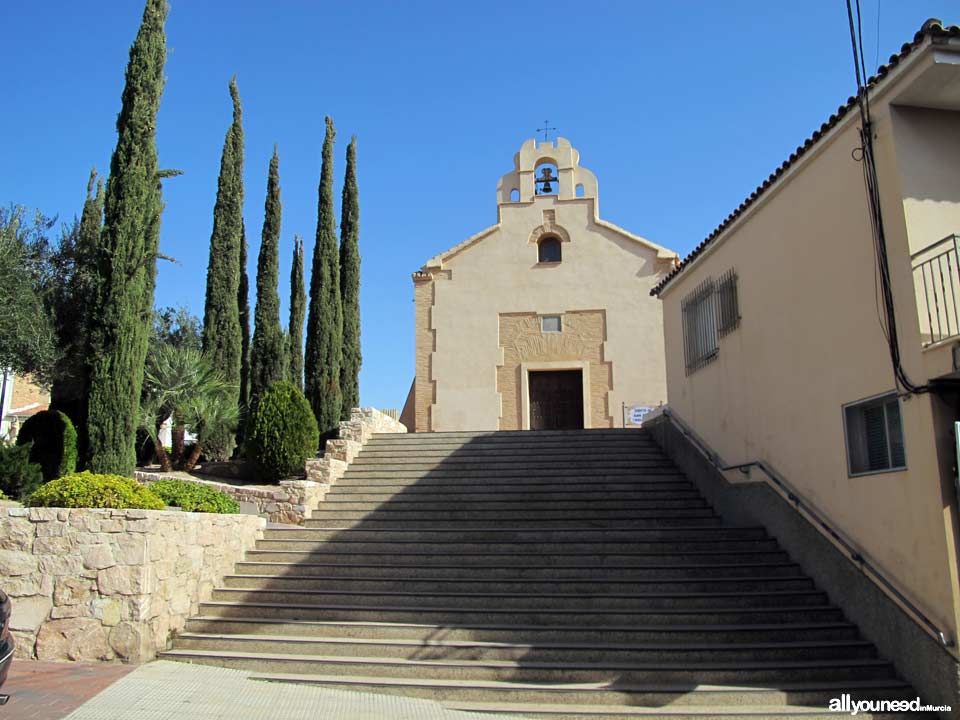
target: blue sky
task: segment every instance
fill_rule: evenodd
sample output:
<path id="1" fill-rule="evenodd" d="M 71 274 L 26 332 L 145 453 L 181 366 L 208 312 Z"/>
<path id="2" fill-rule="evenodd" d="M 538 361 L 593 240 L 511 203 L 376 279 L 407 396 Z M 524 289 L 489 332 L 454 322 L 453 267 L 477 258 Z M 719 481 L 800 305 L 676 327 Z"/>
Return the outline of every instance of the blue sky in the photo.
<path id="1" fill-rule="evenodd" d="M 281 293 L 285 323 L 293 233 L 306 237 L 308 256 L 313 249 L 323 118 L 331 114 L 337 126 L 336 168 L 338 205 L 347 141 L 357 134 L 361 214 L 363 368 L 360 401 L 379 407 L 401 407 L 413 375 L 413 314 L 411 274 L 428 258 L 495 222 L 495 185 L 521 144 L 547 119 L 581 151 L 581 164 L 598 174 L 602 217 L 683 254 L 693 248 L 855 90 L 843 0 L 686 2 L 619 1 L 321 2 L 306 0 L 169 0 L 167 83 L 158 122 L 160 165 L 186 173 L 165 183 L 161 249 L 179 264 L 161 263 L 156 294 L 157 306 L 184 304 L 202 317 L 206 267 L 220 153 L 231 113 L 227 83 L 236 73 L 244 106 L 246 219 L 252 286 L 262 223 L 267 167 L 274 142 L 280 145 L 282 198 Z M 0 115 L 0 203 L 19 203 L 68 220 L 80 211 L 89 167 L 108 168 L 128 49 L 139 23 L 143 3 L 133 0 L 7 4 L 1 13 L 6 27 L 0 53 L 4 108 Z M 950 0 L 862 0 L 867 66 L 886 61 L 931 16 L 957 24 L 960 12 Z"/>

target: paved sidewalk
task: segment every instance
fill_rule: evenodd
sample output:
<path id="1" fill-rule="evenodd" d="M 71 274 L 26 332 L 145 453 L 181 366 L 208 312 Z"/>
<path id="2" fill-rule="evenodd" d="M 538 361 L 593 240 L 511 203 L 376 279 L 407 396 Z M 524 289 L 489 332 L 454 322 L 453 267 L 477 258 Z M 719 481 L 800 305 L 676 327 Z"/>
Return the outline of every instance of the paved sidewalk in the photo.
<path id="1" fill-rule="evenodd" d="M 134 666 L 108 663 L 75 663 L 45 662 L 14 659 L 9 675 L 0 692 L 10 695 L 10 699 L 6 705 L 0 707 L 0 720 L 60 720 L 108 686 L 134 670 Z"/>
<path id="2" fill-rule="evenodd" d="M 250 679 L 250 672 L 167 661 L 156 661 L 137 668 L 68 716 L 67 720 L 418 720 L 501 720 L 507 716 L 451 711 L 438 702 L 392 696 L 327 689 L 312 685 L 300 685 L 264 682 Z M 0 720 L 5 720 L 2 707 Z"/>

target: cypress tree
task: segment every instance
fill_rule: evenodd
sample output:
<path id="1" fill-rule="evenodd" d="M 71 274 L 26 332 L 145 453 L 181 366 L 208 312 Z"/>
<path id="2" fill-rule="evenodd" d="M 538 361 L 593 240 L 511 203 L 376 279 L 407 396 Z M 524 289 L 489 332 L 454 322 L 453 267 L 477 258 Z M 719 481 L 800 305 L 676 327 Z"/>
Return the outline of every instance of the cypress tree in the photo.
<path id="1" fill-rule="evenodd" d="M 279 244 L 282 209 L 280 196 L 278 151 L 276 145 L 269 166 L 264 220 L 257 272 L 257 298 L 255 310 L 253 342 L 251 352 L 251 397 L 256 399 L 274 382 L 284 380 L 286 376 L 285 365 L 286 340 L 280 322 L 280 304 L 278 291 L 279 273 Z"/>
<path id="2" fill-rule="evenodd" d="M 291 383 L 302 391 L 303 387 L 303 328 L 306 305 L 306 296 L 304 278 L 304 251 L 303 240 L 295 234 L 292 266 L 290 280 L 290 310 L 288 328 L 288 376 Z"/>
<path id="3" fill-rule="evenodd" d="M 95 345 L 93 339 L 94 328 L 93 313 L 97 303 L 97 254 L 103 222 L 104 186 L 94 167 L 89 176 L 86 198 L 76 231 L 65 235 L 57 252 L 69 277 L 55 294 L 55 323 L 60 354 L 52 381 L 50 409 L 61 411 L 69 417 L 77 430 L 78 454 L 81 466 L 85 464 L 88 452 L 87 423 L 88 399 L 90 388 L 92 358 Z"/>
<path id="4" fill-rule="evenodd" d="M 333 196 L 333 148 L 335 132 L 331 118 L 327 117 L 322 154 L 321 177 L 318 194 L 318 219 L 315 245 L 312 261 L 305 356 L 305 394 L 315 413 L 322 440 L 329 436 L 337 428 L 341 415 L 340 370 L 343 319 L 339 286 L 339 257 Z"/>
<path id="5" fill-rule="evenodd" d="M 359 201 L 356 174 L 356 138 L 354 135 L 347 149 L 345 179 L 342 193 L 340 259 L 340 285 L 343 319 L 342 356 L 340 372 L 340 385 L 342 400 L 341 419 L 348 420 L 352 409 L 359 406 L 359 373 L 362 361 L 360 338 L 360 310 L 359 303 L 360 281 L 359 226 Z"/>
<path id="6" fill-rule="evenodd" d="M 240 291 L 240 263 L 243 222 L 242 214 L 244 195 L 242 176 L 243 166 L 243 132 L 241 124 L 241 105 L 235 76 L 229 85 L 233 106 L 233 121 L 227 133 L 222 155 L 209 257 L 203 330 L 203 350 L 215 368 L 232 387 L 230 393 L 232 402 L 239 406 L 243 339 L 237 298 Z M 229 456 L 234 444 L 233 432 L 224 431 L 215 438 L 208 439 L 207 449 L 213 456 L 221 459 Z"/>
<path id="7" fill-rule="evenodd" d="M 117 119 L 118 136 L 104 198 L 104 224 L 97 253 L 97 350 L 93 358 L 88 416 L 91 470 L 100 473 L 132 474 L 135 464 L 135 438 L 145 361 L 152 314 L 162 206 L 161 178 L 170 174 L 159 170 L 155 141 L 156 118 L 164 85 L 166 1 L 147 0 L 138 34 L 130 50 L 120 113 Z"/>
<path id="8" fill-rule="evenodd" d="M 241 220 L 240 281 L 238 299 L 238 308 L 241 331 L 241 360 L 240 383 L 240 405 L 241 411 L 245 410 L 249 404 L 250 350 L 251 339 L 250 332 L 249 282 L 247 270 L 247 257 L 248 249 L 245 231 L 245 223 Z M 243 428 L 242 422 L 238 430 Z"/>

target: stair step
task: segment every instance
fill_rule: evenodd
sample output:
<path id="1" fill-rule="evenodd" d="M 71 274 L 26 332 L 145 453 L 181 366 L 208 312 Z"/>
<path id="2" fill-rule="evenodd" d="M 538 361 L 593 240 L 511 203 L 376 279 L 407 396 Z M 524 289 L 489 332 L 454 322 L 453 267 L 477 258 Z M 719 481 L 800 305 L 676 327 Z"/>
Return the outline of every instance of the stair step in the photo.
<path id="1" fill-rule="evenodd" d="M 592 527 L 574 528 L 564 527 L 551 529 L 514 527 L 508 528 L 427 528 L 423 529 L 393 528 L 379 528 L 370 530 L 362 528 L 325 528 L 316 520 L 312 524 L 299 528 L 268 529 L 265 536 L 269 538 L 293 537 L 314 539 L 318 541 L 330 540 L 388 542 L 424 542 L 441 541 L 474 542 L 494 541 L 501 542 L 524 541 L 554 542 L 561 541 L 587 542 L 604 541 L 633 541 L 645 539 L 725 537 L 743 539 L 769 539 L 763 527 L 696 527 L 656 528 L 614 527 L 600 528 Z"/>
<path id="2" fill-rule="evenodd" d="M 413 451 L 425 447 L 458 448 L 482 448 L 486 447 L 501 448 L 524 447 L 534 448 L 551 447 L 569 447 L 573 446 L 591 448 L 620 447 L 640 447 L 660 450 L 659 446 L 649 437 L 611 436 L 606 437 L 544 436 L 536 438 L 526 437 L 507 438 L 503 437 L 489 438 L 480 437 L 467 440 L 434 436 L 401 439 L 375 436 L 364 445 L 365 450 L 393 448 L 403 451 Z"/>
<path id="3" fill-rule="evenodd" d="M 491 446 L 487 447 L 435 448 L 419 448 L 408 451 L 364 447 L 355 458 L 353 462 L 456 462 L 491 462 L 500 464 L 530 462 L 540 462 L 558 464 L 569 462 L 583 463 L 613 461 L 621 462 L 650 460 L 673 465 L 671 458 L 655 447 L 617 446 L 601 448 L 594 446 L 579 447 L 567 444 L 559 444 L 553 447 L 525 448 Z"/>
<path id="4" fill-rule="evenodd" d="M 545 542 L 533 540 L 494 541 L 490 540 L 467 542 L 433 540 L 429 541 L 393 541 L 381 542 L 348 539 L 318 540 L 310 538 L 310 529 L 284 531 L 276 530 L 256 543 L 256 550 L 285 550 L 330 553 L 377 553 L 399 555 L 455 554 L 459 556 L 507 554 L 512 556 L 520 553 L 541 556 L 604 556 L 658 552 L 678 553 L 775 551 L 779 547 L 774 539 L 716 537 L 700 540 L 686 536 L 642 539 L 633 541 L 617 541 L 599 540 L 578 542 L 574 540 Z"/>
<path id="5" fill-rule="evenodd" d="M 736 608 L 713 607 L 706 609 L 687 609 L 663 608 L 648 610 L 614 609 L 591 609 L 589 613 L 579 609 L 561 608 L 516 609 L 499 607 L 475 608 L 432 606 L 319 604 L 240 599 L 233 601 L 212 600 L 200 603 L 201 613 L 225 617 L 269 617 L 278 619 L 420 623 L 435 625 L 483 624 L 498 623 L 527 625 L 564 624 L 580 624 L 585 626 L 625 624 L 663 625 L 720 624 L 727 623 L 739 625 L 757 623 L 836 622 L 844 620 L 840 610 L 833 606 L 819 605 Z"/>
<path id="6" fill-rule="evenodd" d="M 557 438 L 566 439 L 584 438 L 592 441 L 607 438 L 632 438 L 652 440 L 651 435 L 641 428 L 596 428 L 592 429 L 558 430 L 475 430 L 440 431 L 425 433 L 377 433 L 372 436 L 372 442 L 392 442 L 411 443 L 438 440 L 454 440 L 469 441 L 481 439 L 489 439 L 500 442 L 507 442 L 517 438 L 528 441 L 538 441 L 542 439 Z"/>
<path id="7" fill-rule="evenodd" d="M 519 523 L 528 523 L 531 514 L 530 510 L 512 509 L 476 509 L 472 508 L 454 509 L 450 508 L 430 510 L 378 508 L 367 511 L 361 510 L 326 510 L 322 508 L 313 512 L 311 518 L 318 519 L 361 520 L 368 519 L 427 520 L 481 520 Z M 710 508 L 644 508 L 640 509 L 594 508 L 582 506 L 562 509 L 538 510 L 535 515 L 538 521 L 559 520 L 572 524 L 581 524 L 585 521 L 596 520 L 611 522 L 634 519 L 675 519 L 695 517 L 716 517 Z"/>
<path id="8" fill-rule="evenodd" d="M 414 640 L 425 640 L 440 637 L 449 640 L 480 640 L 539 644 L 551 642 L 612 643 L 666 643 L 673 645 L 684 643 L 765 642 L 784 642 L 808 640 L 857 640 L 859 636 L 856 626 L 846 622 L 803 622 L 772 624 L 656 625 L 585 626 L 579 623 L 573 625 L 463 624 L 440 626 L 419 623 L 297 620 L 293 619 L 198 616 L 188 620 L 186 630 L 200 633 L 249 635 L 263 633 L 277 636 L 362 638 L 373 639 L 390 638 Z"/>
<path id="9" fill-rule="evenodd" d="M 497 528 L 511 530 L 521 525 L 528 529 L 538 527 L 548 530 L 564 529 L 572 526 L 592 526 L 597 529 L 609 527 L 634 527 L 640 529 L 714 527 L 722 525 L 722 520 L 716 515 L 693 517 L 638 517 L 634 515 L 611 517 L 598 516 L 581 518 L 557 517 L 546 519 L 537 517 L 520 520 L 516 518 L 489 517 L 448 519 L 436 514 L 429 514 L 425 517 L 399 517 L 389 513 L 375 516 L 352 513 L 343 518 L 344 513 L 334 517 L 315 517 L 305 522 L 306 527 L 310 528 L 375 530 L 381 528 L 417 530 L 472 529 L 488 529 Z"/>
<path id="10" fill-rule="evenodd" d="M 716 550 L 644 552 L 608 554 L 599 559 L 595 554 L 566 552 L 562 554 L 533 556 L 514 553 L 477 553 L 463 554 L 406 552 L 398 554 L 353 551 L 327 552 L 305 548 L 297 550 L 275 548 L 251 550 L 245 554 L 248 561 L 268 560 L 277 562 L 338 563 L 350 564 L 375 562 L 400 567 L 404 565 L 449 565 L 455 561 L 462 566 L 484 568 L 489 565 L 501 566 L 507 561 L 515 567 L 548 567 L 561 568 L 571 565 L 581 565 L 589 559 L 599 566 L 653 565 L 659 563 L 666 565 L 695 565 L 711 563 L 728 564 L 740 562 L 755 563 L 766 561 L 777 564 L 789 561 L 787 554 L 778 549 L 748 551 L 742 550 L 725 552 Z"/>
<path id="11" fill-rule="evenodd" d="M 822 606 L 826 601 L 826 594 L 816 589 L 790 590 L 688 592 L 582 593 L 575 594 L 545 593 L 446 592 L 424 593 L 400 591 L 362 591 L 327 589 L 320 590 L 268 588 L 239 588 L 217 587 L 210 598 L 214 601 L 243 601 L 289 603 L 364 605 L 368 607 L 393 606 L 407 606 L 414 610 L 422 605 L 434 606 L 453 603 L 462 608 L 483 611 L 494 605 L 498 609 L 514 609 L 522 611 L 560 609 L 566 611 L 630 610 L 635 611 L 690 609 L 730 609 L 813 606 Z"/>
<path id="12" fill-rule="evenodd" d="M 548 642 L 533 644 L 471 640 L 455 640 L 442 637 L 417 640 L 390 638 L 294 637 L 281 635 L 196 633 L 187 631 L 178 636 L 178 649 L 223 652 L 246 652 L 330 656 L 357 656 L 427 660 L 490 660 L 519 662 L 588 663 L 694 663 L 803 661 L 875 658 L 875 649 L 867 641 L 807 641 L 760 643 L 689 643 L 681 645 L 652 644 Z"/>
<path id="13" fill-rule="evenodd" d="M 704 528 L 654 528 L 588 529 L 572 532 L 566 528 L 549 531 L 533 529 L 487 529 L 401 530 L 328 529 L 309 527 L 285 528 L 270 528 L 265 531 L 264 540 L 309 540 L 329 546 L 336 544 L 379 544 L 387 546 L 410 544 L 445 547 L 467 545 L 472 549 L 513 545 L 528 549 L 531 545 L 542 547 L 568 547 L 573 545 L 594 549 L 599 552 L 616 547 L 679 541 L 706 546 L 715 546 L 719 543 L 751 541 L 769 543 L 773 542 L 762 528 L 734 528 L 721 526 Z"/>
<path id="14" fill-rule="evenodd" d="M 712 512 L 703 498 L 658 498 L 650 499 L 541 497 L 536 499 L 482 497 L 474 499 L 457 497 L 437 501 L 427 498 L 407 497 L 402 495 L 390 499 L 365 501 L 336 496 L 325 498 L 321 507 L 329 512 L 356 511 L 365 513 L 408 512 L 446 512 L 452 510 L 463 512 L 520 511 L 527 515 L 568 510 L 594 512 L 601 510 L 648 510 L 657 511 L 692 510 Z"/>
<path id="15" fill-rule="evenodd" d="M 359 473 L 364 471 L 400 469 L 412 471 L 423 471 L 443 470 L 456 472 L 475 470 L 488 473 L 500 470 L 509 470 L 515 472 L 525 472 L 529 470 L 539 470 L 552 472 L 562 469 L 584 472 L 591 474 L 600 473 L 612 469 L 628 470 L 635 473 L 650 469 L 669 469 L 675 466 L 664 458 L 652 457 L 637 459 L 618 459 L 614 457 L 600 457 L 592 459 L 563 460 L 551 459 L 514 460 L 509 458 L 483 460 L 454 458 L 443 460 L 431 461 L 414 456 L 409 458 L 385 460 L 364 460 L 361 453 L 350 465 L 350 470 Z"/>
<path id="16" fill-rule="evenodd" d="M 531 495 L 550 493 L 564 493 L 572 495 L 627 492 L 652 496 L 659 495 L 687 496 L 694 493 L 699 497 L 699 492 L 693 484 L 686 481 L 665 480 L 657 482 L 643 482 L 627 478 L 618 482 L 550 482 L 517 484 L 485 482 L 481 484 L 467 483 L 436 482 L 400 483 L 388 484 L 385 477 L 384 482 L 354 483 L 344 483 L 340 481 L 332 487 L 327 496 L 338 494 L 344 495 L 363 494 L 391 494 L 428 495 L 493 494 L 502 496 Z"/>
<path id="17" fill-rule="evenodd" d="M 618 467 L 603 467 L 591 466 L 587 468 L 570 467 L 567 463 L 556 463 L 543 467 L 532 467 L 520 468 L 513 465 L 492 469 L 488 467 L 470 468 L 417 468 L 406 465 L 402 468 L 374 467 L 357 468 L 352 463 L 342 478 L 348 480 L 374 477 L 395 479 L 442 480 L 466 483 L 482 480 L 491 482 L 498 478 L 524 482 L 528 478 L 541 480 L 546 479 L 603 480 L 631 478 L 641 481 L 645 479 L 675 479 L 684 477 L 675 467 L 661 466 L 638 467 L 629 465 Z"/>
<path id="18" fill-rule="evenodd" d="M 561 579 L 551 580 L 507 579 L 414 579 L 407 577 L 396 579 L 378 579 L 338 576 L 322 576 L 303 574 L 277 576 L 269 574 L 239 574 L 224 576 L 223 586 L 232 589 L 299 589 L 312 591 L 333 588 L 342 591 L 387 592 L 400 588 L 406 592 L 431 594 L 438 593 L 485 593 L 494 588 L 499 592 L 512 594 L 522 592 L 538 594 L 579 595 L 594 593 L 626 594 L 654 590 L 661 593 L 673 592 L 778 591 L 814 589 L 814 582 L 804 575 L 779 578 L 762 577 L 702 579 L 694 578 L 670 580 L 664 579 L 590 578 L 581 580 Z"/>
<path id="19" fill-rule="evenodd" d="M 434 660 L 353 656 L 310 656 L 294 654 L 175 649 L 158 654 L 161 659 L 178 658 L 197 663 L 264 672 L 314 673 L 328 675 L 340 672 L 390 676 L 394 678 L 485 680 L 562 683 L 597 682 L 615 677 L 617 682 L 630 683 L 648 682 L 673 683 L 773 683 L 789 679 L 793 681 L 880 679 L 891 676 L 891 665 L 882 659 L 856 658 L 835 660 L 751 661 L 664 663 L 620 663 L 608 661 L 597 663 L 555 663 L 539 661 L 457 660 Z"/>
<path id="20" fill-rule="evenodd" d="M 497 465 L 535 463 L 564 464 L 571 462 L 583 464 L 602 463 L 609 461 L 637 463 L 653 463 L 672 465 L 672 460 L 658 449 L 616 448 L 600 449 L 592 448 L 588 450 L 567 446 L 546 449 L 508 449 L 499 448 L 446 450 L 442 449 L 418 450 L 411 452 L 383 451 L 364 449 L 353 459 L 352 465 L 380 464 L 399 465 L 414 463 L 455 464 L 493 463 Z"/>
<path id="21" fill-rule="evenodd" d="M 437 472 L 427 474 L 402 471 L 355 471 L 347 470 L 333 488 L 340 489 L 357 486 L 370 486 L 387 485 L 426 490 L 436 485 L 457 488 L 480 489 L 493 488 L 536 489 L 555 486 L 574 489 L 601 488 L 612 485 L 626 485 L 640 489 L 685 488 L 696 487 L 679 472 L 634 473 L 628 472 L 587 474 L 579 473 L 564 473 L 561 467 L 554 472 L 550 472 L 520 476 L 497 473 L 477 473 L 470 475 Z"/>
<path id="22" fill-rule="evenodd" d="M 471 506 L 477 503 L 530 503 L 534 505 L 545 503 L 589 503 L 593 506 L 600 503 L 615 501 L 629 503 L 642 502 L 650 504 L 668 504 L 688 503 L 692 506 L 703 506 L 705 502 L 695 489 L 675 490 L 651 490 L 631 488 L 604 491 L 559 489 L 528 492 L 504 492 L 495 488 L 451 488 L 447 485 L 442 491 L 431 488 L 397 488 L 392 490 L 340 488 L 335 486 L 324 498 L 324 505 L 341 503 L 394 504 L 399 503 L 433 505 L 467 504 Z"/>
<path id="23" fill-rule="evenodd" d="M 561 703 L 571 710 L 595 703 L 618 703 L 624 706 L 647 706 L 656 710 L 718 706 L 743 708 L 782 707 L 789 703 L 826 708 L 831 698 L 847 693 L 854 699 L 901 699 L 910 695 L 910 687 L 896 679 L 798 682 L 794 681 L 778 682 L 775 687 L 762 687 L 682 683 L 677 685 L 646 683 L 602 682 L 553 685 L 515 681 L 507 682 L 475 680 L 412 679 L 350 675 L 309 675 L 289 673 L 254 673 L 252 678 L 266 681 L 317 684 L 333 688 L 431 698 L 437 700 L 486 702 L 509 699 L 534 709 L 553 703 Z"/>
<path id="24" fill-rule="evenodd" d="M 526 581 L 582 582 L 591 580 L 658 581 L 681 579 L 709 580 L 713 578 L 732 579 L 745 577 L 772 578 L 795 576 L 799 575 L 799 567 L 791 563 L 751 563 L 668 565 L 634 565 L 626 566 L 589 564 L 556 566 L 483 565 L 481 572 L 475 567 L 458 564 L 401 565 L 395 566 L 369 562 L 363 564 L 254 561 L 246 560 L 236 564 L 236 572 L 240 574 L 286 576 L 295 575 L 328 577 L 333 583 L 344 578 L 414 581 L 421 580 L 469 580 L 493 583 L 504 581 Z"/>

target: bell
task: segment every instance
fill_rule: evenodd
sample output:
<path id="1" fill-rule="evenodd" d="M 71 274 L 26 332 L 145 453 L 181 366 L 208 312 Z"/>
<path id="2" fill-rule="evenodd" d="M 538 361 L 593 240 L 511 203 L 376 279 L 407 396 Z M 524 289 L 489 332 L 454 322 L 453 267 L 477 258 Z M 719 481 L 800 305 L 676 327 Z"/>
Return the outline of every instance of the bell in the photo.
<path id="1" fill-rule="evenodd" d="M 544 167 L 541 172 L 541 176 L 538 181 L 543 185 L 541 192 L 543 194 L 548 194 L 554 192 L 551 183 L 557 179 L 552 176 L 552 170 L 548 167 Z"/>

